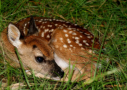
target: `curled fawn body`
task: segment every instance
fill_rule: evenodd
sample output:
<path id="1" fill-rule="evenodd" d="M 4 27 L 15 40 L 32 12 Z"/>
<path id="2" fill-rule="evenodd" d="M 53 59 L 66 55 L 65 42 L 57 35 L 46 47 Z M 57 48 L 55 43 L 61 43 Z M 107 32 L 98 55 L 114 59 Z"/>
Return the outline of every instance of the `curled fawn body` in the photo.
<path id="1" fill-rule="evenodd" d="M 33 17 L 29 18 L 26 18 L 22 20 L 17 23 L 13 24 L 10 23 L 8 26 L 1 34 L 2 39 L 1 44 L 6 54 L 6 58 L 7 60 L 10 64 L 11 65 L 15 67 L 20 67 L 20 65 L 14 49 L 16 47 L 18 51 L 21 58 L 21 60 L 25 69 L 32 69 L 38 73 L 40 73 L 43 77 L 46 76 L 46 78 L 52 78 L 50 79 L 60 80 L 60 78 L 63 78 L 65 82 L 66 81 L 68 80 L 68 74 L 67 76 L 66 74 L 64 79 L 63 76 L 65 71 L 66 73 L 72 69 L 74 64 L 73 74 L 71 80 L 73 81 L 78 80 L 83 80 L 88 79 L 92 76 L 93 76 L 96 66 L 96 62 L 91 59 L 93 59 L 97 60 L 97 58 L 93 56 L 95 55 L 96 56 L 92 50 L 94 49 L 92 48 L 98 49 L 100 48 L 100 44 L 98 39 L 93 36 L 88 30 L 84 29 L 81 27 L 62 20 L 48 19 L 40 17 Z"/>

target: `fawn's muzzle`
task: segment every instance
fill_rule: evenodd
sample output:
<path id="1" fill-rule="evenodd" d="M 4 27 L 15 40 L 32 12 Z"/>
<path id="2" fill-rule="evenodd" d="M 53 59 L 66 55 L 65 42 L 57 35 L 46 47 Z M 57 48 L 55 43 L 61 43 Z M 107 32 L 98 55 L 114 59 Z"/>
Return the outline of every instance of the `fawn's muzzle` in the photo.
<path id="1" fill-rule="evenodd" d="M 56 64 L 55 60 L 53 60 L 54 64 L 54 68 L 52 70 L 52 77 L 56 77 L 63 78 L 64 74 L 64 71 Z"/>

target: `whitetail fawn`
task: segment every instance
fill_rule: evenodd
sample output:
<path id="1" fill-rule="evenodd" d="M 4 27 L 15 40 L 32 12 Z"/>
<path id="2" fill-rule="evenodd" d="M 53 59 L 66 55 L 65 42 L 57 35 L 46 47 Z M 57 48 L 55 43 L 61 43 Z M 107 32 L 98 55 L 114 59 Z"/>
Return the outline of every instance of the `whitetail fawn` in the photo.
<path id="1" fill-rule="evenodd" d="M 60 80 L 62 77 L 66 82 L 68 79 L 67 70 L 71 70 L 74 64 L 74 67 L 72 78 L 72 81 L 79 80 L 83 80 L 88 79 L 93 76 L 96 66 L 96 62 L 97 58 L 93 55 L 98 56 L 93 52 L 93 48 L 98 49 L 100 48 L 100 44 L 98 39 L 93 36 L 88 30 L 84 29 L 81 27 L 62 20 L 48 19 L 40 17 L 32 17 L 30 18 L 26 18 L 22 20 L 17 23 L 13 24 L 10 23 L 8 26 L 1 34 L 2 39 L 1 44 L 6 54 L 6 58 L 10 65 L 14 67 L 20 67 L 19 61 L 15 52 L 14 48 L 16 47 L 18 51 L 24 67 L 26 70 L 29 69 L 33 69 L 33 70 L 41 75 L 46 78 L 52 78 L 50 79 Z M 64 74 L 66 71 L 65 78 L 63 78 Z"/>

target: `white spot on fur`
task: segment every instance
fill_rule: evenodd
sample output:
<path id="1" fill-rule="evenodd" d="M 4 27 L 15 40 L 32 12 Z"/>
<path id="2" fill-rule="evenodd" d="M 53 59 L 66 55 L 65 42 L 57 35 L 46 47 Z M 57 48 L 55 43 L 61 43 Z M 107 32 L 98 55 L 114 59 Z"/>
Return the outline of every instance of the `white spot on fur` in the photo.
<path id="1" fill-rule="evenodd" d="M 65 37 L 68 37 L 68 34 L 65 34 Z"/>
<path id="2" fill-rule="evenodd" d="M 72 30 L 72 28 L 68 28 L 68 30 Z"/>
<path id="3" fill-rule="evenodd" d="M 70 47 L 73 47 L 73 45 L 70 45 Z"/>
<path id="4" fill-rule="evenodd" d="M 81 42 L 80 44 L 79 42 L 79 46 L 82 46 Z"/>
<path id="5" fill-rule="evenodd" d="M 66 23 L 71 23 L 67 21 Z"/>
<path id="6" fill-rule="evenodd" d="M 48 27 L 52 27 L 52 25 L 48 25 Z"/>
<path id="7" fill-rule="evenodd" d="M 43 21 L 43 19 L 40 20 Z"/>
<path id="8" fill-rule="evenodd" d="M 68 43 L 71 43 L 70 39 L 67 39 Z"/>
<path id="9" fill-rule="evenodd" d="M 84 43 L 88 46 L 90 45 L 88 43 Z"/>
<path id="10" fill-rule="evenodd" d="M 63 24 L 63 26 L 68 27 L 67 25 Z"/>
<path id="11" fill-rule="evenodd" d="M 75 40 L 77 41 L 75 43 L 79 44 L 79 40 Z"/>
<path id="12" fill-rule="evenodd" d="M 27 23 L 26 22 L 24 26 L 26 27 Z"/>
<path id="13" fill-rule="evenodd" d="M 58 24 L 55 24 L 56 27 Z"/>
<path id="14" fill-rule="evenodd" d="M 41 36 L 44 37 L 44 32 L 42 32 Z"/>
<path id="15" fill-rule="evenodd" d="M 82 35 L 79 36 L 82 38 Z"/>
<path id="16" fill-rule="evenodd" d="M 93 53 L 95 52 L 92 50 L 87 51 L 92 54 Z"/>
<path id="17" fill-rule="evenodd" d="M 74 50 L 76 47 L 73 47 Z"/>
<path id="18" fill-rule="evenodd" d="M 64 39 L 62 38 L 58 38 L 62 41 Z"/>
<path id="19" fill-rule="evenodd" d="M 68 27 L 71 28 L 70 24 Z"/>
<path id="20" fill-rule="evenodd" d="M 67 48 L 67 45 L 65 44 L 62 46 L 65 48 Z"/>
<path id="21" fill-rule="evenodd" d="M 47 38 L 50 38 L 50 35 L 48 33 Z"/>
<path id="22" fill-rule="evenodd" d="M 52 21 L 52 19 L 49 19 L 49 21 Z"/>
<path id="23" fill-rule="evenodd" d="M 78 35 L 76 33 L 72 33 L 72 35 Z"/>
<path id="24" fill-rule="evenodd" d="M 49 29 L 49 32 L 53 32 L 54 30 L 55 29 L 51 29 L 50 31 Z"/>
<path id="25" fill-rule="evenodd" d="M 75 37 L 75 39 L 79 39 L 79 37 Z"/>
<path id="26" fill-rule="evenodd" d="M 76 26 L 77 26 L 77 24 L 73 24 Z"/>
<path id="27" fill-rule="evenodd" d="M 76 37 L 73 36 L 72 38 L 74 39 Z"/>
<path id="28" fill-rule="evenodd" d="M 39 22 L 42 22 L 40 19 Z"/>
<path id="29" fill-rule="evenodd" d="M 70 34 L 74 31 L 69 31 L 69 35 Z"/>
<path id="30" fill-rule="evenodd" d="M 66 32 L 68 31 L 64 29 L 63 31 Z"/>
<path id="31" fill-rule="evenodd" d="M 41 24 L 40 28 L 44 27 L 42 26 Z"/>
<path id="32" fill-rule="evenodd" d="M 85 33 L 85 35 L 89 35 L 91 34 Z"/>
<path id="33" fill-rule="evenodd" d="M 87 36 L 87 38 L 91 38 L 91 36 Z"/>
<path id="34" fill-rule="evenodd" d="M 70 48 L 69 49 L 72 53 L 72 49 Z"/>
<path id="35" fill-rule="evenodd" d="M 43 26 L 43 30 L 45 27 L 46 26 Z"/>
<path id="36" fill-rule="evenodd" d="M 45 29 L 45 33 L 49 31 L 49 29 Z"/>
<path id="37" fill-rule="evenodd" d="M 86 40 L 83 40 L 83 43 L 86 43 Z"/>
<path id="38" fill-rule="evenodd" d="M 83 46 L 82 48 L 81 46 L 81 50 L 84 50 Z"/>

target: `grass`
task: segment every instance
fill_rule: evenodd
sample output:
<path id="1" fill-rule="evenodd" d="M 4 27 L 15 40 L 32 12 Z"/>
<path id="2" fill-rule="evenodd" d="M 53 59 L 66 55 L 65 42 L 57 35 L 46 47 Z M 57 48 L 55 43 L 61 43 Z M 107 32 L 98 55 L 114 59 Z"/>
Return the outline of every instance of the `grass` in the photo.
<path id="1" fill-rule="evenodd" d="M 79 25 L 86 28 L 91 32 L 95 35 L 94 36 L 99 38 L 101 43 L 104 44 L 105 49 L 107 50 L 103 51 L 103 56 L 101 53 L 100 55 L 102 60 L 101 63 L 103 64 L 103 68 L 99 70 L 99 73 L 106 73 L 106 76 L 102 76 L 99 74 L 101 76 L 100 77 L 95 76 L 90 83 L 77 82 L 75 89 L 92 90 L 104 90 L 108 89 L 117 90 L 127 90 L 127 8 L 126 10 L 127 5 L 127 1 L 125 0 L 55 0 L 17 0 L 13 1 L 5 0 L 4 1 L 0 1 L 0 8 L 1 12 L 0 13 L 0 31 L 4 30 L 10 22 L 14 23 L 23 18 L 27 17 L 31 15 L 41 16 L 51 18 L 62 19 Z M 75 84 L 73 83 L 65 83 L 63 82 L 61 83 L 50 80 L 45 79 L 41 79 L 33 76 L 27 76 L 27 80 L 29 84 L 30 82 L 30 87 L 27 86 L 26 81 L 24 75 L 20 69 L 16 69 L 8 65 L 4 65 L 0 63 L 0 90 L 1 90 L 2 86 L 2 82 L 7 82 L 4 89 L 9 90 L 9 86 L 15 83 L 24 82 L 25 86 L 20 88 L 22 88 L 22 90 L 29 89 L 39 90 L 42 89 L 59 89 L 57 90 L 65 89 L 70 90 L 68 89 L 74 88 Z M 104 62 L 106 57 L 107 58 L 111 61 L 111 64 L 107 64 Z M 112 71 L 112 74 L 108 75 L 108 71 Z M 112 70 L 117 70 L 113 74 Z M 117 66 L 120 69 L 116 69 Z M 1 59 L 2 61 L 2 57 L 0 57 Z M 116 72 L 118 70 L 120 72 Z"/>

